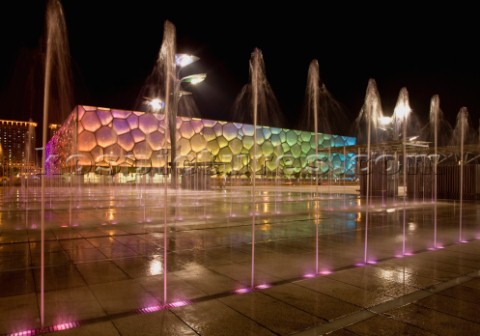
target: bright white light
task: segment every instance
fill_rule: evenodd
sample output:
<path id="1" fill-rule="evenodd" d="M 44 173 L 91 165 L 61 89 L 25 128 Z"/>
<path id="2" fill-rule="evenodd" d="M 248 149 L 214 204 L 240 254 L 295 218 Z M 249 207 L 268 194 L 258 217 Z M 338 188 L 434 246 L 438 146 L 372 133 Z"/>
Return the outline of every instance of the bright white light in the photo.
<path id="1" fill-rule="evenodd" d="M 195 85 L 199 83 L 204 81 L 206 77 L 206 74 L 204 73 L 199 73 L 201 74 L 196 74 L 187 76 L 182 78 L 181 81 L 182 82 L 191 83 L 189 84 Z"/>
<path id="2" fill-rule="evenodd" d="M 396 106 L 394 112 L 395 117 L 399 119 L 406 119 L 411 111 L 410 107 L 405 103 L 403 101 L 402 103 Z"/>
<path id="3" fill-rule="evenodd" d="M 155 99 L 148 100 L 147 103 L 151 108 L 154 111 L 158 111 L 164 108 L 165 104 L 162 100 L 158 98 L 153 98 Z"/>
<path id="4" fill-rule="evenodd" d="M 187 54 L 176 54 L 175 57 L 175 62 L 177 66 L 184 67 L 198 60 L 199 58 L 195 56 Z"/>
<path id="5" fill-rule="evenodd" d="M 390 124 L 391 124 L 392 120 L 392 118 L 390 117 L 385 116 L 381 116 L 379 119 L 379 122 L 381 126 L 386 126 Z"/>

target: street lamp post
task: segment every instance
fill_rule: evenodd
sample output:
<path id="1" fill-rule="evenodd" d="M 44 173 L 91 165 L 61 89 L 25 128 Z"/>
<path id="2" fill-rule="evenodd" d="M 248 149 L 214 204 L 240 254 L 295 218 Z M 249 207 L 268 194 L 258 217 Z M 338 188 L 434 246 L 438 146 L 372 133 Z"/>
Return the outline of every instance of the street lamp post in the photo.
<path id="1" fill-rule="evenodd" d="M 187 83 L 192 85 L 196 85 L 206 79 L 206 74 L 204 73 L 189 75 L 184 77 L 180 77 L 180 72 L 183 67 L 187 66 L 200 59 L 195 56 L 187 54 L 175 54 L 175 75 L 172 95 L 173 103 L 171 109 L 168 114 L 168 126 L 170 142 L 170 158 L 171 180 L 171 188 L 177 188 L 177 164 L 176 160 L 177 156 L 176 135 L 176 121 L 178 113 L 179 104 L 181 97 L 191 94 L 190 92 L 182 90 L 181 85 L 183 83 Z M 159 98 L 152 98 L 146 97 L 147 103 L 152 111 L 157 112 L 161 110 L 165 107 L 165 102 Z"/>

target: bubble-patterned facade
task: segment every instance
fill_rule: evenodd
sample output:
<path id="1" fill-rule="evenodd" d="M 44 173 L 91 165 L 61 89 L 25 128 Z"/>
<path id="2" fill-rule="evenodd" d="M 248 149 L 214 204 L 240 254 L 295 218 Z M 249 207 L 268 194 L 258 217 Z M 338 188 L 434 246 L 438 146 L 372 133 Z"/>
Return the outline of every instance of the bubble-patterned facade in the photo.
<path id="1" fill-rule="evenodd" d="M 354 153 L 329 152 L 326 148 L 350 146 L 355 145 L 356 138 L 337 135 L 318 134 L 319 153 L 317 157 L 314 133 L 289 129 L 257 126 L 255 145 L 254 125 L 184 117 L 177 117 L 176 129 L 177 147 L 177 168 L 184 169 L 200 164 L 215 169 L 216 174 L 240 175 L 251 174 L 254 165 L 258 174 L 291 176 L 310 175 L 316 171 L 322 174 L 332 172 L 337 175 L 354 176 L 355 170 Z M 56 134 L 52 137 L 47 146 L 46 173 L 55 174 L 103 171 L 106 166 L 118 172 L 128 173 L 145 171 L 145 167 L 161 172 L 167 161 L 170 138 L 165 136 L 165 123 L 163 114 L 158 114 L 84 106 L 77 106 Z M 256 154 L 256 165 L 251 164 Z"/>

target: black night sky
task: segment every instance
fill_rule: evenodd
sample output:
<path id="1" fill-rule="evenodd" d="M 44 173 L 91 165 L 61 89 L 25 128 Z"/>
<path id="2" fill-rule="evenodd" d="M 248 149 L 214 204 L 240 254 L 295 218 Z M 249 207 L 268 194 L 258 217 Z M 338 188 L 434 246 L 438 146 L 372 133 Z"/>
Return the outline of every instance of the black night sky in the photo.
<path id="1" fill-rule="evenodd" d="M 194 96 L 204 118 L 230 120 L 229 112 L 237 95 L 249 80 L 249 60 L 254 47 L 263 52 L 267 78 L 278 99 L 283 112 L 293 126 L 303 106 L 309 62 L 316 58 L 319 62 L 321 79 L 334 98 L 344 105 L 352 122 L 362 107 L 368 81 L 371 77 L 376 80 L 385 114 L 391 114 L 401 88 L 406 87 L 409 93 L 411 107 L 421 120 L 427 120 L 431 96 L 438 93 L 442 110 L 453 125 L 460 107 L 467 106 L 473 128 L 477 128 L 480 108 L 480 62 L 479 41 L 480 23 L 473 9 L 457 2 L 421 8 L 405 2 L 391 3 L 380 6 L 366 3 L 351 5 L 346 2 L 326 6 L 323 2 L 289 2 L 285 5 L 263 5 L 247 2 L 226 2 L 221 6 L 199 2 L 188 4 L 178 1 L 170 3 L 155 1 L 85 1 L 63 0 L 63 5 L 68 33 L 74 80 L 75 103 L 132 110 L 142 85 L 152 70 L 162 41 L 164 21 L 169 20 L 175 25 L 177 34 L 177 51 L 192 53 L 200 57 L 192 70 L 208 73 L 207 81 L 195 89 Z M 29 80 L 26 75 L 31 64 L 27 55 L 35 54 L 44 33 L 45 2 L 36 0 L 11 3 L 0 12 L 0 26 L 3 46 L 0 61 L 0 118 L 20 120 L 41 119 L 41 108 L 29 113 L 22 92 Z"/>

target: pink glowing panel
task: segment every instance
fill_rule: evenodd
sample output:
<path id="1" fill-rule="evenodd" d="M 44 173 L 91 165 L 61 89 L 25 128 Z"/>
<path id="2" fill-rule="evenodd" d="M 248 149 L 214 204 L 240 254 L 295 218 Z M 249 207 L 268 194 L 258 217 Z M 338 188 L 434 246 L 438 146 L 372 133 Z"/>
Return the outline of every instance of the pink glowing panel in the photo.
<path id="1" fill-rule="evenodd" d="M 304 274 L 303 277 L 306 278 L 314 278 L 315 276 L 315 274 L 311 273 L 306 273 L 308 274 Z"/>
<path id="2" fill-rule="evenodd" d="M 332 271 L 328 270 L 323 270 L 318 273 L 322 275 L 327 275 L 332 274 Z"/>
<path id="3" fill-rule="evenodd" d="M 373 265 L 377 264 L 377 261 L 375 260 L 368 260 L 367 263 Z"/>
<path id="4" fill-rule="evenodd" d="M 136 159 L 141 159 L 146 160 L 150 159 L 150 158 L 152 154 L 152 150 L 145 141 L 136 144 L 133 150 L 133 153 Z"/>
<path id="5" fill-rule="evenodd" d="M 272 287 L 268 284 L 262 284 L 255 287 L 258 289 L 266 289 Z"/>
<path id="6" fill-rule="evenodd" d="M 139 126 L 138 126 L 141 131 L 146 134 L 150 134 L 158 129 L 158 121 L 153 114 L 146 114 L 139 116 L 138 121 L 139 119 Z"/>
<path id="7" fill-rule="evenodd" d="M 135 143 L 138 143 L 145 140 L 146 136 L 145 135 L 141 130 L 137 129 L 133 129 L 130 133 Z"/>
<path id="8" fill-rule="evenodd" d="M 98 130 L 101 126 L 101 123 L 97 116 L 96 112 L 85 112 L 84 116 L 83 117 L 80 121 L 85 129 L 89 131 L 94 132 Z"/>
<path id="9" fill-rule="evenodd" d="M 54 325 L 51 327 L 53 330 L 54 331 L 58 331 L 71 329 L 79 326 L 77 322 L 65 322 L 67 323 L 62 323 Z"/>
<path id="10" fill-rule="evenodd" d="M 104 148 L 112 145 L 116 143 L 117 141 L 117 135 L 113 129 L 105 126 L 101 128 L 95 133 L 98 145 L 99 145 Z"/>
<path id="11" fill-rule="evenodd" d="M 129 125 L 131 130 L 138 128 L 138 116 L 135 114 L 131 114 L 127 119 L 127 121 Z"/>
<path id="12" fill-rule="evenodd" d="M 127 133 L 131 130 L 130 129 L 129 125 L 126 120 L 122 119 L 114 119 L 112 125 L 112 127 L 114 130 L 118 135 Z"/>
<path id="13" fill-rule="evenodd" d="M 154 305 L 156 306 L 150 306 L 139 309 L 138 312 L 141 313 L 145 314 L 146 313 L 150 313 L 162 310 L 163 307 L 158 305 Z"/>
<path id="14" fill-rule="evenodd" d="M 157 151 L 165 147 L 165 143 L 164 134 L 159 131 L 154 131 L 147 137 L 147 141 L 149 145 L 153 150 Z"/>
<path id="15" fill-rule="evenodd" d="M 115 119 L 124 119 L 128 118 L 131 114 L 131 112 L 130 111 L 120 110 L 116 110 L 112 109 L 111 111 L 112 115 Z"/>
<path id="16" fill-rule="evenodd" d="M 250 289 L 248 288 L 239 288 L 241 289 L 237 289 L 236 288 L 235 293 L 240 294 L 242 294 L 250 292 Z"/>
<path id="17" fill-rule="evenodd" d="M 97 113 L 98 118 L 103 126 L 109 125 L 112 122 L 113 118 L 113 117 L 110 111 L 106 111 L 98 110 Z"/>
<path id="18" fill-rule="evenodd" d="M 119 136 L 118 137 L 118 144 L 126 151 L 131 151 L 133 148 L 135 144 L 135 143 L 130 133 L 126 133 Z"/>
<path id="19" fill-rule="evenodd" d="M 95 136 L 93 133 L 87 131 L 83 131 L 78 137 L 78 150 L 81 151 L 88 152 L 92 150 L 97 144 Z"/>
<path id="20" fill-rule="evenodd" d="M 185 306 L 191 303 L 190 301 L 184 300 L 179 300 L 181 301 L 176 301 L 169 304 L 170 307 L 175 307 L 173 308 Z"/>
<path id="21" fill-rule="evenodd" d="M 360 267 L 362 267 L 366 265 L 365 263 L 361 262 L 357 263 L 356 262 L 355 266 Z"/>

